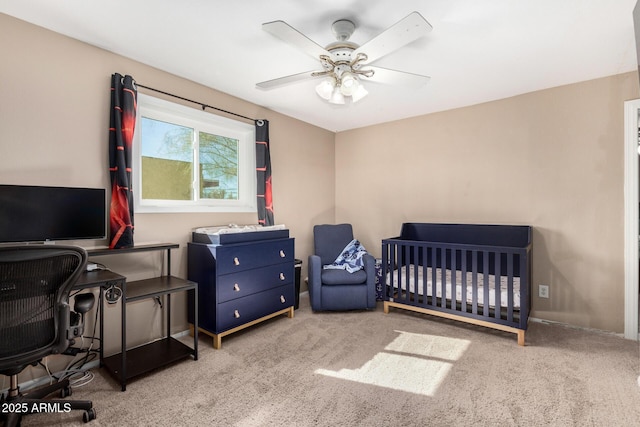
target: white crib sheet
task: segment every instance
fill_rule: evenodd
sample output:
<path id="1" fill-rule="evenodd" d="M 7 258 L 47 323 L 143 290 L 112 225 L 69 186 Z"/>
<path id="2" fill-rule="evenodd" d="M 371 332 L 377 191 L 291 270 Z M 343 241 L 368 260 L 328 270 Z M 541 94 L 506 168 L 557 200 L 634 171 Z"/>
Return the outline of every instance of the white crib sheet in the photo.
<path id="1" fill-rule="evenodd" d="M 406 265 L 401 268 L 402 289 L 405 290 L 408 282 L 409 286 L 409 291 L 415 294 L 415 265 L 409 265 L 409 275 L 407 276 Z M 500 303 L 501 307 L 508 307 L 508 278 L 500 275 Z M 484 294 L 485 290 L 484 281 L 485 274 L 477 274 L 477 302 L 479 305 L 484 304 Z M 466 272 L 466 300 L 467 304 L 472 304 L 473 298 L 473 274 L 470 272 Z M 488 275 L 489 293 L 489 306 L 495 307 L 496 293 L 495 284 L 496 280 L 494 275 Z M 513 292 L 514 308 L 520 308 L 520 277 L 513 277 Z M 462 302 L 462 271 L 456 271 L 455 279 L 456 301 Z M 452 277 L 451 270 L 445 270 L 446 292 L 445 299 L 452 299 Z M 436 297 L 442 298 L 442 268 L 436 268 Z M 418 273 L 417 282 L 419 295 L 424 295 L 423 291 L 425 282 L 423 276 L 424 267 L 418 266 Z M 431 267 L 426 267 L 426 281 L 427 295 L 432 297 L 432 280 L 433 276 Z M 398 270 L 393 270 L 393 286 L 398 289 Z M 390 276 L 388 272 L 387 277 L 387 284 L 391 285 L 389 280 Z"/>

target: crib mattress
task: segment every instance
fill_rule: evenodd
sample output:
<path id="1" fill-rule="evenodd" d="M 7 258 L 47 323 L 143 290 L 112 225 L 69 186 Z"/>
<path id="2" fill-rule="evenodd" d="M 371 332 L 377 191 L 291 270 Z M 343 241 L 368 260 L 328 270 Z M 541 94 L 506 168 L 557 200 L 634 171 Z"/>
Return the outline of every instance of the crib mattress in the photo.
<path id="1" fill-rule="evenodd" d="M 431 267 L 424 268 L 419 265 L 417 269 L 410 264 L 407 275 L 407 267 L 403 266 L 400 270 L 393 270 L 393 286 L 398 289 L 399 283 L 398 271 L 400 271 L 401 287 L 404 291 L 409 283 L 409 293 L 416 293 L 416 270 L 418 271 L 417 276 L 417 293 L 422 296 L 426 287 L 426 295 L 431 297 L 433 290 L 433 272 Z M 477 296 L 476 300 L 478 305 L 484 304 L 484 293 L 489 292 L 489 306 L 495 307 L 496 293 L 496 276 L 487 274 L 488 290 L 484 283 L 485 279 L 485 274 L 477 273 Z M 444 298 L 451 300 L 453 295 L 452 288 L 455 287 L 455 300 L 463 303 L 462 289 L 463 277 L 462 271 L 455 271 L 455 282 L 452 284 L 452 270 L 444 269 L 445 293 Z M 508 307 L 508 277 L 500 275 L 500 307 Z M 466 288 L 466 304 L 473 304 L 473 272 L 466 272 L 465 276 Z M 513 308 L 520 308 L 520 278 L 516 276 L 513 280 Z M 443 298 L 442 289 L 443 269 L 436 267 L 436 298 Z M 387 284 L 391 285 L 389 272 L 387 278 Z M 426 281 L 424 272 L 426 269 Z"/>

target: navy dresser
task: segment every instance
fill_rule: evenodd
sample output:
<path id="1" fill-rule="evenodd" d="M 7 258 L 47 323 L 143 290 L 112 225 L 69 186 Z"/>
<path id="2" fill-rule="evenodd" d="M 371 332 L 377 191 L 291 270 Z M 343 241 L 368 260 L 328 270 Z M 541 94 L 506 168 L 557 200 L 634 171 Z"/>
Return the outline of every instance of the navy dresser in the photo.
<path id="1" fill-rule="evenodd" d="M 213 338 L 213 346 L 217 349 L 221 348 L 222 337 L 276 316 L 285 314 L 292 319 L 294 315 L 295 292 L 294 269 L 294 239 L 289 237 L 288 230 L 222 234 L 214 237 L 193 233 L 193 242 L 188 243 L 188 279 L 198 283 L 198 322 L 199 330 Z M 189 304 L 188 318 L 193 332 L 194 312 Z"/>

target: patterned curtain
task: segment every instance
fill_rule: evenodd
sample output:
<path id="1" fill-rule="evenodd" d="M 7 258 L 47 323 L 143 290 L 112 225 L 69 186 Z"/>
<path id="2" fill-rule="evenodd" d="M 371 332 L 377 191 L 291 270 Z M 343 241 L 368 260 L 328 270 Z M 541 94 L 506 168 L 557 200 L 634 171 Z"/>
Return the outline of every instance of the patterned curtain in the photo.
<path id="1" fill-rule="evenodd" d="M 269 122 L 266 120 L 255 120 L 256 140 L 256 159 L 257 189 L 258 223 L 265 226 L 274 225 L 274 218 L 272 192 L 272 177 L 269 140 Z"/>
<path id="2" fill-rule="evenodd" d="M 112 75 L 109 141 L 109 152 L 111 188 L 110 221 L 110 248 L 124 248 L 133 246 L 134 219 L 131 174 L 132 147 L 136 116 L 137 104 L 137 91 L 134 80 L 130 75 L 122 76 L 117 73 Z"/>

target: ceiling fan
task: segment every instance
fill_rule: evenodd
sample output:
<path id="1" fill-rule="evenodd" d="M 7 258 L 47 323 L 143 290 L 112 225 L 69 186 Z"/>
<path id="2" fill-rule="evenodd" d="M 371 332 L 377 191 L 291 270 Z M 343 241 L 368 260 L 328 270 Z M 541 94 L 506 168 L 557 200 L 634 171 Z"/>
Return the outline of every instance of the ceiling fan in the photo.
<path id="1" fill-rule="evenodd" d="M 300 49 L 320 62 L 320 70 L 311 70 L 258 83 L 256 86 L 261 89 L 271 89 L 311 78 L 323 78 L 316 88 L 317 95 L 333 104 L 345 104 L 345 97 L 350 97 L 352 102 L 357 102 L 368 94 L 361 81 L 368 81 L 391 84 L 418 85 L 424 84 L 429 80 L 427 76 L 369 65 L 400 48 L 425 35 L 432 30 L 432 26 L 417 12 L 413 12 L 383 32 L 361 46 L 348 40 L 356 29 L 355 23 L 348 19 L 336 20 L 331 27 L 337 41 L 322 47 L 288 24 L 280 20 L 262 24 L 263 30 Z"/>

